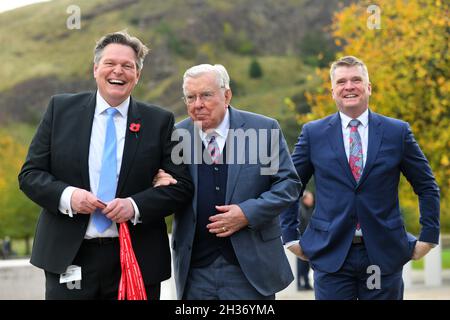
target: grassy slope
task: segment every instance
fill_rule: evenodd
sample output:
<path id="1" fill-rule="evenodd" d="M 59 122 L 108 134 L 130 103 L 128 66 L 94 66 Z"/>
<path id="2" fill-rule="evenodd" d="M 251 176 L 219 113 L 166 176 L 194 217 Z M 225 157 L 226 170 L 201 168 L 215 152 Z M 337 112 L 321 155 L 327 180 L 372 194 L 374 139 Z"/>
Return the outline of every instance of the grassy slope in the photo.
<path id="1" fill-rule="evenodd" d="M 166 13 L 172 8 L 180 7 L 180 1 L 172 0 L 146 1 L 131 5 L 124 10 L 115 10 L 104 13 L 99 13 L 93 18 L 86 20 L 84 16 L 92 13 L 96 5 L 109 3 L 103 0 L 81 0 L 76 3 L 81 9 L 81 30 L 67 30 L 66 21 L 69 15 L 65 10 L 73 1 L 65 0 L 56 0 L 51 2 L 29 6 L 4 14 L 0 14 L 0 42 L 4 49 L 0 50 L 0 59 L 7 62 L 2 68 L 4 78 L 9 80 L 0 82 L 0 92 L 34 76 L 56 75 L 62 79 L 68 79 L 72 77 L 91 77 L 92 63 L 92 49 L 97 39 L 105 33 L 126 28 L 132 33 L 143 38 L 147 43 L 151 39 L 158 43 L 158 36 L 156 28 L 141 30 L 129 23 L 138 12 L 148 12 L 154 15 Z M 297 92 L 301 87 L 295 83 L 312 70 L 305 70 L 297 57 L 281 56 L 267 56 L 258 58 L 264 70 L 264 78 L 257 80 L 248 79 L 248 70 L 251 57 L 238 55 L 225 51 L 216 50 L 213 63 L 222 63 L 227 67 L 233 80 L 239 84 L 239 91 L 244 92 L 246 96 L 236 95 L 232 104 L 246 109 L 278 118 L 284 98 Z M 178 75 L 160 81 L 149 90 L 144 87 L 139 87 L 136 93 L 138 98 L 150 101 L 155 100 L 175 81 L 179 81 L 185 69 L 198 62 L 175 56 Z M 168 22 L 174 31 L 180 23 L 183 12 L 182 8 L 173 11 Z M 218 10 L 229 10 L 230 6 L 221 2 L 209 1 Z M 153 71 L 148 68 L 144 70 L 144 76 Z M 181 90 L 173 93 L 181 97 Z M 205 46 L 215 47 L 213 43 Z"/>
<path id="2" fill-rule="evenodd" d="M 66 9 L 71 1 L 52 1 L 52 2 L 33 5 L 9 12 L 0 14 L 1 43 L 4 50 L 0 50 L 0 59 L 8 62 L 3 70 L 4 75 L 8 81 L 0 82 L 0 90 L 9 88 L 18 83 L 36 76 L 56 74 L 66 78 L 81 73 L 86 73 L 86 61 L 90 61 L 93 44 L 91 38 L 93 33 L 88 30 L 67 30 L 66 25 L 67 16 Z M 88 1 L 82 1 L 78 3 L 87 10 L 93 5 Z"/>

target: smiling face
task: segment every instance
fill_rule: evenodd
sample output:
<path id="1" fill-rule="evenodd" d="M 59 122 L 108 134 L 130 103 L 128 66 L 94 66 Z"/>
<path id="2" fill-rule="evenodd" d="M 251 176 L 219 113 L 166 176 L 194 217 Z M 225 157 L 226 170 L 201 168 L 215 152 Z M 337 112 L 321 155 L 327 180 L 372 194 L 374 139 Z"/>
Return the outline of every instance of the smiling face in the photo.
<path id="1" fill-rule="evenodd" d="M 334 76 L 332 82 L 332 95 L 339 110 L 345 114 L 352 118 L 356 118 L 364 112 L 368 107 L 369 96 L 371 95 L 371 86 L 364 74 L 360 66 L 349 66 L 351 67 L 342 66 L 336 68 L 334 71 Z"/>
<path id="2" fill-rule="evenodd" d="M 140 76 L 140 73 L 136 65 L 136 55 L 132 48 L 128 46 L 120 44 L 112 43 L 105 47 L 98 63 L 94 64 L 94 75 L 100 95 L 104 98 L 106 102 L 113 107 L 117 106 L 129 97 L 133 89 L 137 83 Z"/>
<path id="3" fill-rule="evenodd" d="M 205 131 L 218 127 L 224 118 L 227 108 L 232 96 L 231 89 L 220 88 L 216 75 L 212 72 L 208 72 L 195 77 L 186 78 L 184 86 L 188 114 L 194 122 L 201 122 L 202 130 Z"/>

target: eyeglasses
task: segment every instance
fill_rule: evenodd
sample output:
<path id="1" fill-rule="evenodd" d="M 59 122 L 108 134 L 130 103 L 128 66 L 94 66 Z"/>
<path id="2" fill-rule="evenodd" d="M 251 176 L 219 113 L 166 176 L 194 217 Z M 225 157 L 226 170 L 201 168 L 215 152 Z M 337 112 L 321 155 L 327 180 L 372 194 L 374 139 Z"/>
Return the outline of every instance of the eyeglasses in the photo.
<path id="1" fill-rule="evenodd" d="M 201 94 L 193 95 L 187 95 L 183 97 L 182 96 L 183 101 L 187 104 L 192 104 L 196 102 L 197 100 L 197 98 L 199 98 L 201 102 L 207 102 L 212 100 L 215 95 L 215 93 L 211 91 L 207 91 L 203 92 L 199 93 Z"/>

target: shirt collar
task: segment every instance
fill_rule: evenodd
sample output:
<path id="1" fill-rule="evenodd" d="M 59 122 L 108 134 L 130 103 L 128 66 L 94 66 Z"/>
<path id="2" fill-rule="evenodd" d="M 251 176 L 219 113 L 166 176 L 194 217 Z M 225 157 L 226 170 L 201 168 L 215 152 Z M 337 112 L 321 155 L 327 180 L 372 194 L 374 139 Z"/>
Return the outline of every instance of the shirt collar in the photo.
<path id="1" fill-rule="evenodd" d="M 343 128 L 347 128 L 349 124 L 350 121 L 354 119 L 350 117 L 340 111 L 339 111 L 341 122 Z M 363 127 L 367 127 L 368 123 L 368 114 L 369 112 L 367 108 L 360 116 L 356 118 L 356 119 L 360 121 Z"/>
<path id="2" fill-rule="evenodd" d="M 98 90 L 96 96 L 96 104 L 95 115 L 101 114 L 107 109 L 112 107 L 106 102 L 106 101 L 100 94 Z M 117 111 L 118 110 L 122 117 L 126 117 L 127 115 L 130 101 L 130 97 L 129 97 L 116 107 Z"/>
<path id="3" fill-rule="evenodd" d="M 220 124 L 218 124 L 220 125 L 211 131 L 215 132 L 218 135 L 225 139 L 226 139 L 230 126 L 229 113 L 229 109 L 227 108 L 224 118 Z M 200 138 L 204 141 L 205 141 L 208 135 L 208 134 L 201 130 L 199 130 Z"/>

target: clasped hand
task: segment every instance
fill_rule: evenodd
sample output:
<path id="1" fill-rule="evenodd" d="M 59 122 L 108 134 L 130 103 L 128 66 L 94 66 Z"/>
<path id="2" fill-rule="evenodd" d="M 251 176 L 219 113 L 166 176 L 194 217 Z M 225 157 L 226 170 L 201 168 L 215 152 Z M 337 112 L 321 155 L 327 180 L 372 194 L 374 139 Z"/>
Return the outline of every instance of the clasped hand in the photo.
<path id="1" fill-rule="evenodd" d="M 92 214 L 96 209 L 100 209 L 109 219 L 117 223 L 121 223 L 130 220 L 134 215 L 134 208 L 130 200 L 128 199 L 117 198 L 107 203 L 104 203 L 93 194 L 92 193 L 82 189 L 76 189 L 73 193 L 71 199 L 71 205 L 72 209 L 78 213 L 83 214 Z"/>
<path id="2" fill-rule="evenodd" d="M 229 205 L 217 206 L 216 205 L 215 209 L 221 213 L 208 217 L 211 223 L 207 225 L 208 231 L 211 233 L 216 234 L 217 237 L 229 237 L 234 233 L 248 225 L 249 223 L 246 217 L 239 206 L 234 204 Z M 159 169 L 152 182 L 154 187 L 159 187 L 172 185 L 178 183 L 172 176 L 161 169 Z"/>

